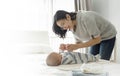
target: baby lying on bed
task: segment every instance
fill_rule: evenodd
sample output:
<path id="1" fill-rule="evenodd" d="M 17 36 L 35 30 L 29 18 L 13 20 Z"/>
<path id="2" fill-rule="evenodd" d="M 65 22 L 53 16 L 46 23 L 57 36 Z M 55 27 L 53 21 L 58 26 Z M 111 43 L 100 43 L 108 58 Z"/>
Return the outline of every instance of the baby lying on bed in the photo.
<path id="1" fill-rule="evenodd" d="M 59 53 L 53 52 L 49 54 L 46 60 L 46 64 L 49 66 L 57 66 L 63 64 L 63 65 L 66 64 L 79 64 L 83 63 L 94 62 L 98 61 L 100 57 L 98 56 L 100 55 L 93 56 L 95 55 L 81 53 L 79 52 L 69 52 Z"/>

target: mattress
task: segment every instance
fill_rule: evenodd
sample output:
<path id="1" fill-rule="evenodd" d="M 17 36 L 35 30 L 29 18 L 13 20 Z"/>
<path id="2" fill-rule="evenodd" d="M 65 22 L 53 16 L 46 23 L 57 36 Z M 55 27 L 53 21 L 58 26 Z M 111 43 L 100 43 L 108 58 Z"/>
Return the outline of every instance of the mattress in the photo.
<path id="1" fill-rule="evenodd" d="M 72 76 L 73 75 L 73 71 L 77 70 L 81 70 L 80 69 L 83 64 L 71 64 L 67 65 L 53 66 L 47 66 L 45 62 L 41 64 L 41 68 L 42 66 L 40 73 L 43 74 L 49 75 L 62 76 Z M 104 60 L 101 60 L 101 58 L 98 62 L 94 62 L 88 63 L 86 64 L 88 65 L 92 67 L 92 66 L 95 67 L 96 66 L 95 70 L 97 68 L 101 70 L 101 68 L 100 67 L 102 67 L 102 71 L 101 74 L 102 72 L 105 73 L 109 74 L 109 76 L 119 76 L 119 71 L 120 73 L 119 68 L 120 70 L 120 64 L 108 61 Z M 44 62 L 45 60 L 45 56 L 43 60 Z M 97 66 L 101 66 L 99 67 L 97 67 Z"/>
<path id="2" fill-rule="evenodd" d="M 73 71 L 75 70 L 79 70 L 82 65 L 83 64 L 74 64 L 68 65 L 52 66 L 47 66 L 45 62 L 46 58 L 48 54 L 25 54 L 27 55 L 23 55 L 22 58 L 22 64 L 18 66 L 20 67 L 18 68 L 21 68 L 21 71 L 20 69 L 22 76 L 73 76 Z M 120 70 L 119 72 L 120 66 L 120 64 L 116 63 L 103 60 L 98 61 L 100 62 L 93 62 L 91 63 L 93 64 L 98 65 L 98 64 L 102 66 L 104 70 L 104 72 L 108 72 L 109 74 L 109 76 L 120 76 Z M 88 63 L 88 64 L 92 64 L 90 63 Z"/>

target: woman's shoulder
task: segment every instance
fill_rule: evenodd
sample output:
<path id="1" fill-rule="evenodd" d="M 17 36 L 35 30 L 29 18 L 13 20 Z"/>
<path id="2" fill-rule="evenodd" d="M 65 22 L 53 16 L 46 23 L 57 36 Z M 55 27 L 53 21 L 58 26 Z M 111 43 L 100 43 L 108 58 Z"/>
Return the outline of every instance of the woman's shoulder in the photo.
<path id="1" fill-rule="evenodd" d="M 87 19 L 94 19 L 96 17 L 103 17 L 96 12 L 94 11 L 79 11 L 77 15 L 78 18 L 81 17 L 81 19 L 85 20 L 85 19 L 89 20 Z"/>
<path id="2" fill-rule="evenodd" d="M 81 21 L 83 21 L 90 18 L 94 17 L 95 13 L 94 11 L 85 11 L 81 10 L 77 12 L 77 17 L 79 21 L 79 17 Z"/>
<path id="3" fill-rule="evenodd" d="M 94 11 L 90 11 L 80 10 L 76 13 L 82 15 L 91 15 L 98 14 Z"/>

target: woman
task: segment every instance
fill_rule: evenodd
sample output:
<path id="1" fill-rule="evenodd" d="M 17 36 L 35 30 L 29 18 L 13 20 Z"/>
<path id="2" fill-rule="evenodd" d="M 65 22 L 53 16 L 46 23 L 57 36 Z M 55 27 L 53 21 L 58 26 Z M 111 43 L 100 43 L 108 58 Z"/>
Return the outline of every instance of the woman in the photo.
<path id="1" fill-rule="evenodd" d="M 115 27 L 108 21 L 96 13 L 92 11 L 80 11 L 76 13 L 72 12 L 74 13 L 72 13 L 62 10 L 58 10 L 54 16 L 53 31 L 56 34 L 61 38 L 65 38 L 67 30 L 69 30 L 73 33 L 74 37 L 76 40 L 76 44 L 62 44 L 60 45 L 60 49 L 64 51 L 65 50 L 67 50 L 72 51 L 80 48 L 89 47 L 90 45 L 91 49 L 90 47 L 90 53 L 94 55 L 100 54 L 101 58 L 102 59 L 109 60 L 111 56 L 114 46 L 116 38 L 116 34 L 117 34 Z"/>

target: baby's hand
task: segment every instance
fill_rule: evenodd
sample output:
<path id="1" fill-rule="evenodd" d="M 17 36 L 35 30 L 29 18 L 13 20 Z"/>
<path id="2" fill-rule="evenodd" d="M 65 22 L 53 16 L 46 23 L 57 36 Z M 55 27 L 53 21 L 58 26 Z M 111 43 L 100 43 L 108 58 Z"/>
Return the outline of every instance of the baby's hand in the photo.
<path id="1" fill-rule="evenodd" d="M 60 44 L 59 50 L 60 49 L 62 51 L 66 50 L 66 44 Z"/>

